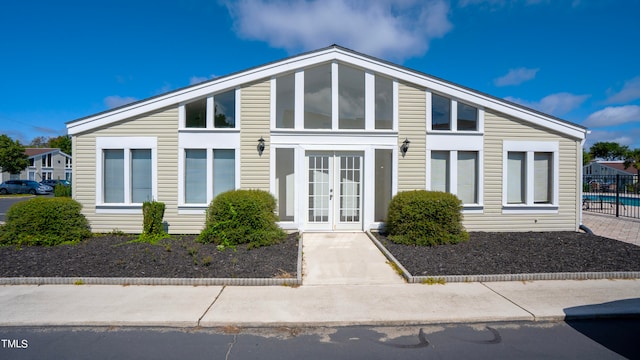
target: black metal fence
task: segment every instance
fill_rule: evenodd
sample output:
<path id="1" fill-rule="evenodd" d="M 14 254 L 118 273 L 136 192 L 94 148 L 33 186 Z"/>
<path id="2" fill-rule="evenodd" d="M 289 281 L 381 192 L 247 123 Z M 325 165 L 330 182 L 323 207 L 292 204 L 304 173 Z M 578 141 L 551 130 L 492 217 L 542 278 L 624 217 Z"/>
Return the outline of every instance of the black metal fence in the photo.
<path id="1" fill-rule="evenodd" d="M 637 175 L 585 175 L 583 178 L 583 197 L 582 207 L 584 211 L 588 211 L 614 215 L 618 217 L 640 218 L 640 186 Z"/>

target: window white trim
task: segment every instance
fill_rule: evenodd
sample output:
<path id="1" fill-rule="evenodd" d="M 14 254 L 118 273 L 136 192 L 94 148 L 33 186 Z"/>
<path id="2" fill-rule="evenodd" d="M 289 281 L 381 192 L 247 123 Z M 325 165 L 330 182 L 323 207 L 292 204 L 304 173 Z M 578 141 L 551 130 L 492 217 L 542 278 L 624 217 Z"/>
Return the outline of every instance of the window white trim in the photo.
<path id="1" fill-rule="evenodd" d="M 158 199 L 157 184 L 157 164 L 158 160 L 157 147 L 157 137 L 96 137 L 96 167 L 95 171 L 96 177 L 96 208 L 109 209 L 116 213 L 128 213 L 126 209 L 136 209 L 134 213 L 138 213 L 141 209 L 142 203 L 131 203 L 131 178 L 130 174 L 131 160 L 131 149 L 151 149 L 151 159 L 152 199 Z M 124 196 L 125 202 L 121 203 L 104 203 L 103 170 L 104 166 L 103 159 L 103 150 L 110 150 L 124 150 Z"/>
<path id="2" fill-rule="evenodd" d="M 295 72 L 294 83 L 294 128 L 277 128 L 277 78 L 287 74 L 280 74 L 270 79 L 270 90 L 272 95 L 270 99 L 270 127 L 271 131 L 281 132 L 292 132 L 301 131 L 314 132 L 323 131 L 333 134 L 335 132 L 343 132 L 362 133 L 363 131 L 375 133 L 380 133 L 397 132 L 398 126 L 398 81 L 394 78 L 389 78 L 392 82 L 393 114 L 393 120 L 392 129 L 375 129 L 375 79 L 377 75 L 383 76 L 384 75 L 363 69 L 365 76 L 364 90 L 365 96 L 365 125 L 364 129 L 339 129 L 339 63 L 334 61 L 330 63 L 331 69 L 331 104 L 332 124 L 330 129 L 304 129 L 304 122 L 305 76 L 305 69 L 300 69 Z M 352 66 L 347 63 L 340 63 L 345 66 Z M 240 104 L 238 99 L 235 104 Z"/>
<path id="3" fill-rule="evenodd" d="M 365 131 L 375 130 L 375 95 L 375 74 L 369 71 L 365 71 L 365 84 L 364 88 L 365 100 Z"/>
<path id="4" fill-rule="evenodd" d="M 212 140 L 205 141 L 203 138 L 197 139 L 197 137 L 188 137 L 197 141 L 191 142 L 180 140 L 178 163 L 178 214 L 205 214 L 207 208 L 213 199 L 213 166 L 214 152 L 217 150 L 234 150 L 234 163 L 235 167 L 234 172 L 235 189 L 240 188 L 240 154 L 239 145 L 235 147 L 231 147 Z M 206 150 L 206 203 L 185 203 L 185 160 L 186 150 Z M 211 144 L 221 145 L 211 149 Z"/>
<path id="5" fill-rule="evenodd" d="M 225 131 L 238 131 L 240 128 L 241 115 L 240 117 L 241 103 L 241 90 L 240 86 L 235 88 L 217 92 L 214 94 L 209 94 L 206 98 L 206 127 L 202 128 L 198 128 L 186 127 L 186 105 L 195 101 L 202 100 L 202 98 L 196 99 L 191 99 L 188 101 L 183 102 L 178 105 L 178 117 L 179 131 L 200 132 L 212 131 L 212 130 L 224 132 Z M 214 123 L 215 109 L 215 103 L 214 99 L 216 94 L 220 94 L 229 92 L 234 90 L 235 101 L 234 116 L 235 126 L 232 128 L 216 128 Z"/>
<path id="6" fill-rule="evenodd" d="M 507 214 L 530 213 L 558 213 L 559 191 L 559 143 L 556 141 L 513 141 L 505 140 L 503 143 L 503 160 L 502 173 L 503 177 L 502 190 L 502 213 Z M 538 152 L 545 152 L 552 153 L 552 186 L 551 203 L 547 204 L 534 204 L 534 154 Z M 507 201 L 508 181 L 507 177 L 508 171 L 508 163 L 507 158 L 509 152 L 522 152 L 526 154 L 525 159 L 525 204 L 509 204 Z"/>
<path id="7" fill-rule="evenodd" d="M 484 149 L 471 146 L 463 148 L 455 148 L 456 144 L 449 144 L 441 148 L 437 148 L 432 146 L 428 147 L 426 154 L 426 190 L 431 190 L 431 172 L 432 168 L 431 159 L 432 151 L 445 151 L 449 152 L 449 157 L 448 161 L 449 169 L 449 179 L 447 179 L 449 184 L 449 193 L 457 195 L 458 183 L 458 151 L 477 152 L 477 177 L 476 181 L 477 203 L 467 203 L 463 204 L 463 213 L 482 213 L 484 206 Z"/>
<path id="8" fill-rule="evenodd" d="M 450 126 L 450 130 L 432 130 L 432 91 L 425 91 L 426 115 L 426 128 L 428 133 L 437 134 L 484 134 L 484 119 L 485 113 L 484 108 L 476 104 L 466 101 L 460 101 L 457 99 L 445 94 L 436 94 L 450 100 L 450 117 L 449 122 Z M 466 105 L 471 106 L 477 109 L 477 130 L 473 131 L 469 130 L 457 131 L 458 119 L 457 115 L 458 109 L 458 101 Z"/>

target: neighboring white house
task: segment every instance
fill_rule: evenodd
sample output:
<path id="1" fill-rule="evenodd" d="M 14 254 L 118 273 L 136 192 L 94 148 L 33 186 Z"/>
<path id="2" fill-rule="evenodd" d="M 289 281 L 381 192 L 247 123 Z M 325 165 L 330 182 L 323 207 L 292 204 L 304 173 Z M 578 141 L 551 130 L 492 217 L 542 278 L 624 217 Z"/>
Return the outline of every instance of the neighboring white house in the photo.
<path id="1" fill-rule="evenodd" d="M 583 167 L 583 174 L 586 176 L 590 176 L 594 175 L 598 176 L 621 175 L 636 175 L 638 174 L 636 169 L 632 167 L 624 168 L 624 161 L 604 161 L 596 160 L 598 161 L 593 161 Z"/>
<path id="2" fill-rule="evenodd" d="M 29 166 L 19 174 L 10 174 L 7 172 L 2 172 L 2 181 L 10 180 L 34 180 L 39 182 L 50 179 L 59 180 L 67 180 L 71 181 L 72 177 L 72 157 L 62 151 L 58 148 L 25 148 L 25 154 L 28 155 Z"/>
<path id="3" fill-rule="evenodd" d="M 464 203 L 464 226 L 471 231 L 578 231 L 581 215 L 582 145 L 588 132 L 586 128 L 428 75 L 335 45 L 215 79 L 67 123 L 74 149 L 73 193 L 94 231 L 140 232 L 142 227 L 141 202 L 152 199 L 166 203 L 165 219 L 170 233 L 197 233 L 204 227 L 206 207 L 218 193 L 232 189 L 263 189 L 275 195 L 282 228 L 306 231 L 359 231 L 382 227 L 390 198 L 399 191 L 419 189 L 446 191 L 456 194 Z"/>

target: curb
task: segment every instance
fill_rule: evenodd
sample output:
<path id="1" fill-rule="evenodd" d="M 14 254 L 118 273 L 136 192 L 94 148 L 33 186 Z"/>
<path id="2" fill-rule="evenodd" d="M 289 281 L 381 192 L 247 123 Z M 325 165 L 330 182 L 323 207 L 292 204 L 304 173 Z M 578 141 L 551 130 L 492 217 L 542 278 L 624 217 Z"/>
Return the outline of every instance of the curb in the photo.
<path id="1" fill-rule="evenodd" d="M 502 274 L 480 275 L 445 275 L 423 276 L 414 276 L 405 268 L 401 264 L 373 235 L 369 230 L 366 233 L 370 239 L 389 261 L 393 262 L 397 268 L 401 270 L 403 276 L 408 283 L 418 283 L 422 284 L 426 283 L 465 282 L 488 282 L 511 281 L 561 280 L 585 280 L 608 279 L 640 279 L 640 272 L 592 272 L 570 273 L 542 273 L 520 274 Z"/>

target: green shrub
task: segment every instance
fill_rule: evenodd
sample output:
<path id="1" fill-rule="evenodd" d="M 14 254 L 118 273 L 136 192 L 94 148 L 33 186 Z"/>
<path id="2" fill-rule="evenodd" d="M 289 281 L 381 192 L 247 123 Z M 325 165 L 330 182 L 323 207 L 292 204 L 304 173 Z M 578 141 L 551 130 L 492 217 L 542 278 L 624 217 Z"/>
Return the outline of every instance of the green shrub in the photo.
<path id="1" fill-rule="evenodd" d="M 140 241 L 154 243 L 168 236 L 167 235 L 164 229 L 163 218 L 165 210 L 165 203 L 154 201 L 145 201 L 142 206 L 143 218 L 143 231 L 139 238 Z"/>
<path id="2" fill-rule="evenodd" d="M 462 203 L 456 196 L 448 193 L 419 190 L 413 191 L 401 192 L 394 196 L 389 205 L 388 216 L 386 224 L 389 240 L 400 244 L 426 246 L 444 244 L 457 243 L 468 239 L 468 234 L 462 226 Z"/>
<path id="3" fill-rule="evenodd" d="M 67 242 L 77 242 L 92 236 L 87 220 L 81 213 L 81 205 L 73 199 L 66 197 L 49 198 L 38 197 L 25 201 L 19 202 L 11 206 L 6 215 L 6 223 L 0 233 L 0 244 L 35 245 L 52 246 Z"/>
<path id="4" fill-rule="evenodd" d="M 57 197 L 71 197 L 71 187 L 58 183 L 54 188 L 54 196 Z"/>
<path id="5" fill-rule="evenodd" d="M 233 247 L 239 244 L 249 244 L 249 248 L 275 244 L 283 240 L 287 234 L 274 223 L 278 220 L 274 212 L 276 205 L 276 200 L 270 193 L 260 190 L 233 190 L 218 195 L 209 206 L 207 212 L 205 228 L 199 236 L 201 242 L 218 244 L 220 248 Z"/>

